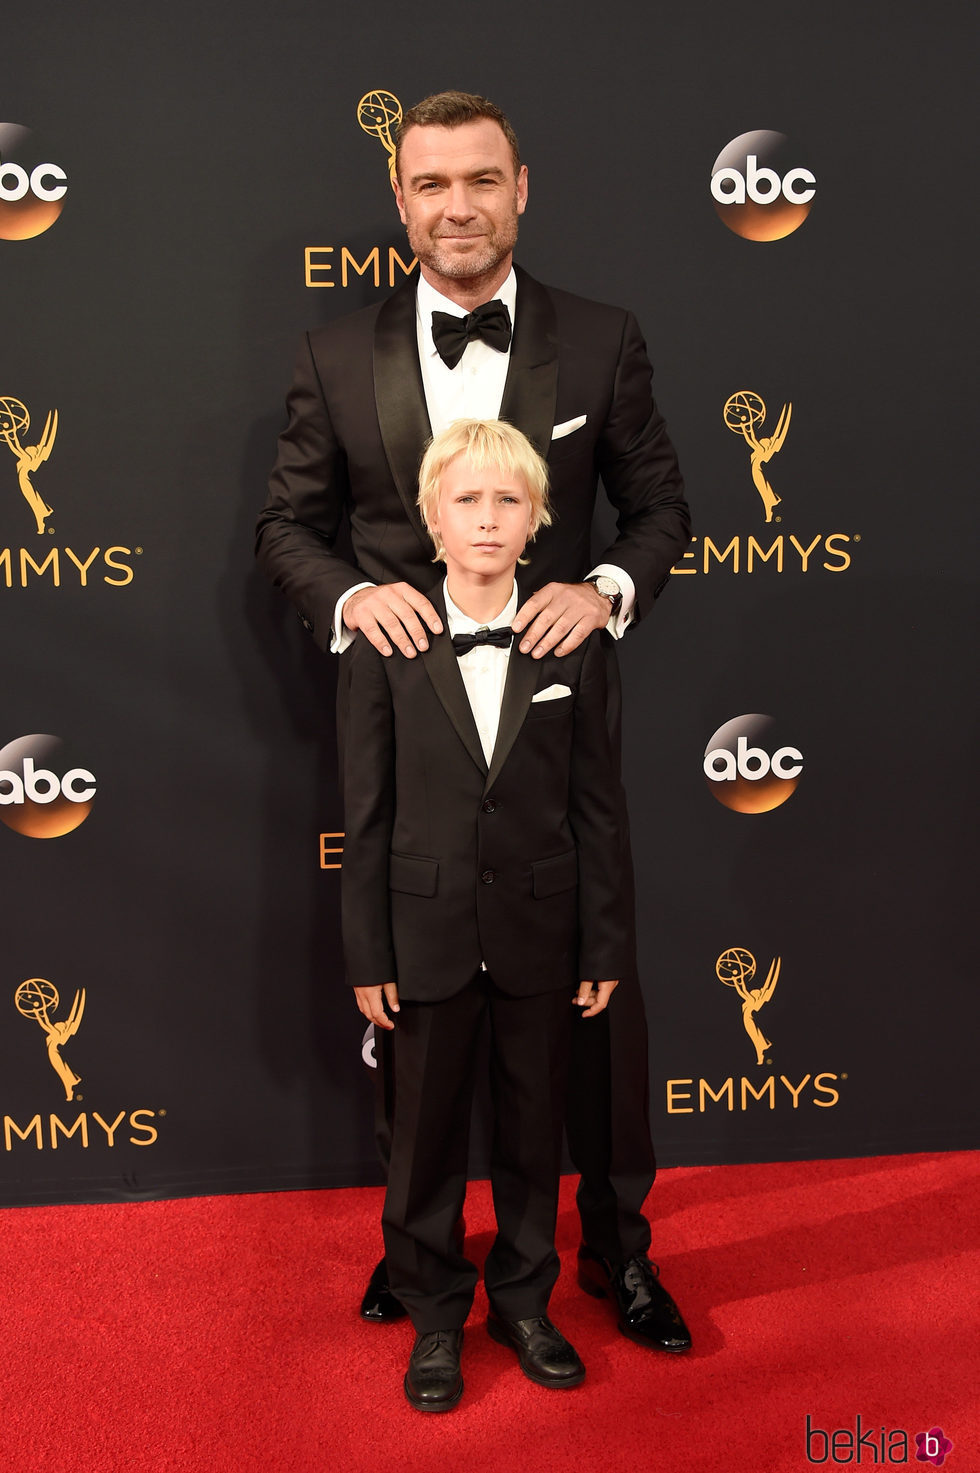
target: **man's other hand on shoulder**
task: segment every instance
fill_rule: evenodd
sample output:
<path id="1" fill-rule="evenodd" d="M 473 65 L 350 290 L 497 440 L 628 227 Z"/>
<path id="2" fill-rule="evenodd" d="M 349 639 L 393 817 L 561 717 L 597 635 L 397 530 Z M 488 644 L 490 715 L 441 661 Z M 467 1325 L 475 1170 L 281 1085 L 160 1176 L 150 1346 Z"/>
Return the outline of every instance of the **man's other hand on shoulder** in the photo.
<path id="1" fill-rule="evenodd" d="M 404 581 L 362 589 L 350 595 L 343 607 L 343 623 L 351 633 L 361 632 L 383 656 L 390 656 L 396 646 L 407 658 L 415 658 L 416 649 L 423 651 L 428 648 L 425 625 L 432 634 L 441 633 L 442 625 L 436 610 L 427 598 Z"/>
<path id="2" fill-rule="evenodd" d="M 512 627 L 520 638 L 520 649 L 538 659 L 553 649 L 557 656 L 566 655 L 578 647 L 593 631 L 605 628 L 610 618 L 610 601 L 596 590 L 592 583 L 567 583 L 551 582 L 531 596 L 517 611 Z"/>

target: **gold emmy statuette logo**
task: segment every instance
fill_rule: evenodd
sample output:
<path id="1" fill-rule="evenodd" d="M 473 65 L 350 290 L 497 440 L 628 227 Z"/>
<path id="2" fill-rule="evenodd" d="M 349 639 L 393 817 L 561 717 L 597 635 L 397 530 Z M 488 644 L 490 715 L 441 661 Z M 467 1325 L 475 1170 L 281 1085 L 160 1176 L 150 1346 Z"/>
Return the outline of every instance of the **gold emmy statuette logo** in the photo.
<path id="1" fill-rule="evenodd" d="M 46 519 L 52 515 L 52 509 L 35 490 L 31 477 L 51 454 L 58 428 L 58 411 L 54 410 L 48 413 L 42 434 L 37 444 L 24 446 L 20 437 L 30 429 L 30 415 L 22 402 L 12 397 L 0 397 L 0 436 L 15 458 L 20 489 L 34 515 L 38 534 L 44 534 Z"/>
<path id="2" fill-rule="evenodd" d="M 53 983 L 41 978 L 33 978 L 20 983 L 15 993 L 15 1005 L 22 1016 L 34 1019 L 47 1035 L 47 1053 L 52 1067 L 63 1083 L 67 1102 L 73 1100 L 75 1087 L 81 1082 L 61 1056 L 60 1050 L 77 1031 L 81 1022 L 85 1004 L 85 989 L 77 990 L 70 1013 L 64 1021 L 52 1022 L 49 1014 L 59 1007 L 59 994 Z"/>
<path id="3" fill-rule="evenodd" d="M 788 432 L 792 410 L 792 403 L 784 404 L 773 436 L 761 437 L 756 433 L 766 420 L 767 410 L 761 396 L 752 391 L 738 391 L 730 396 L 724 407 L 724 422 L 733 433 L 741 434 L 751 451 L 750 457 L 752 480 L 763 502 L 766 523 L 771 523 L 774 509 L 782 501 L 766 479 L 762 469 L 782 448 Z"/>
<path id="4" fill-rule="evenodd" d="M 772 1043 L 763 1035 L 756 1020 L 756 1015 L 772 997 L 779 977 L 781 960 L 778 956 L 771 963 L 764 986 L 750 990 L 747 985 L 756 975 L 756 962 L 754 956 L 744 948 L 736 947 L 726 950 L 717 958 L 716 973 L 723 985 L 734 988 L 742 1000 L 742 1019 L 744 1028 L 756 1051 L 756 1064 L 761 1065 L 764 1061 L 764 1052 Z"/>
<path id="5" fill-rule="evenodd" d="M 377 137 L 388 154 L 390 179 L 395 179 L 395 143 L 392 135 L 402 120 L 402 107 L 398 99 L 391 93 L 382 89 L 367 92 L 357 104 L 357 120 L 361 128 L 370 136 Z"/>

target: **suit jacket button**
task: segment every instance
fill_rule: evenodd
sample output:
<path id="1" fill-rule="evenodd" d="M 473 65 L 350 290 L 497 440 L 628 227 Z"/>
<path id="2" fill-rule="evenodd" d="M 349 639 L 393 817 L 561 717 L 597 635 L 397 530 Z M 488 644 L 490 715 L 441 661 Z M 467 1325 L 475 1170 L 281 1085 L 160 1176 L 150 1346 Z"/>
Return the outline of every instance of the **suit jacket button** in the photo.
<path id="1" fill-rule="evenodd" d="M 492 884 L 496 877 L 495 872 L 489 869 L 482 872 L 480 877 L 482 882 L 486 884 Z"/>
<path id="2" fill-rule="evenodd" d="M 484 813 L 491 814 L 495 812 L 497 805 L 496 800 L 488 798 L 482 803 L 482 810 Z"/>

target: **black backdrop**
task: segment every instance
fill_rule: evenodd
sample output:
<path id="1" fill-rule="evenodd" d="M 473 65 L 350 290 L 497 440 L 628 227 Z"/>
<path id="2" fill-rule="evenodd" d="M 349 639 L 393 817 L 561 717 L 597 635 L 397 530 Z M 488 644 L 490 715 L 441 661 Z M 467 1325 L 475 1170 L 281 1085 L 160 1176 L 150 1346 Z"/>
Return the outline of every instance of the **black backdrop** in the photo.
<path id="1" fill-rule="evenodd" d="M 384 146 L 358 126 L 358 99 L 381 88 L 407 104 L 447 85 L 486 92 L 512 116 L 532 178 L 518 257 L 546 281 L 634 308 L 648 338 L 663 407 L 688 478 L 697 539 L 651 619 L 625 642 L 626 750 L 651 1036 L 653 1129 L 664 1164 L 860 1154 L 975 1145 L 973 987 L 968 674 L 975 563 L 968 532 L 975 499 L 964 321 L 976 265 L 966 23 L 913 4 L 721 4 L 500 5 L 450 26 L 444 7 L 172 4 L 33 5 L 5 18 L 0 120 L 32 130 L 18 151 L 0 134 L 0 163 L 55 164 L 68 176 L 61 217 L 32 239 L 1 239 L 0 574 L 3 638 L 0 806 L 4 913 L 0 1024 L 3 1202 L 26 1203 L 376 1181 L 361 1022 L 342 983 L 337 918 L 337 838 L 332 666 L 251 566 L 251 541 L 300 331 L 388 291 L 389 247 L 409 259 L 390 195 Z M 713 162 L 731 140 L 755 128 L 785 134 L 784 157 L 817 178 L 810 217 L 783 240 L 750 241 L 725 226 L 708 189 Z M 707 780 L 702 761 L 729 722 L 731 738 L 803 770 L 766 813 L 738 811 L 757 783 Z M 16 800 L 30 764 L 96 792 L 83 823 L 56 838 L 31 835 L 56 805 Z M 782 500 L 767 524 L 746 436 L 722 412 L 742 390 L 757 439 L 786 437 L 760 469 Z M 759 1063 L 731 970 L 770 995 L 755 1010 L 766 1044 Z M 45 512 L 39 534 L 27 498 L 32 486 Z"/>

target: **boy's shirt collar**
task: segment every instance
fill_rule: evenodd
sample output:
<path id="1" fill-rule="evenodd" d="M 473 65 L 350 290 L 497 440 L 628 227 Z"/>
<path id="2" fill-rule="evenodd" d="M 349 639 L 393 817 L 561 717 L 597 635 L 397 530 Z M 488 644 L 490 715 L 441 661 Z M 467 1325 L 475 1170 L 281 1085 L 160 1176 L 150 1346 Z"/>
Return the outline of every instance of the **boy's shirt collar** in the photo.
<path id="1" fill-rule="evenodd" d="M 515 578 L 510 598 L 498 615 L 488 621 L 477 621 L 464 614 L 452 600 L 448 588 L 448 579 L 443 580 L 443 593 L 450 636 L 460 633 L 473 633 L 478 629 L 486 627 L 490 628 L 509 627 L 516 615 L 518 603 L 518 590 Z"/>

